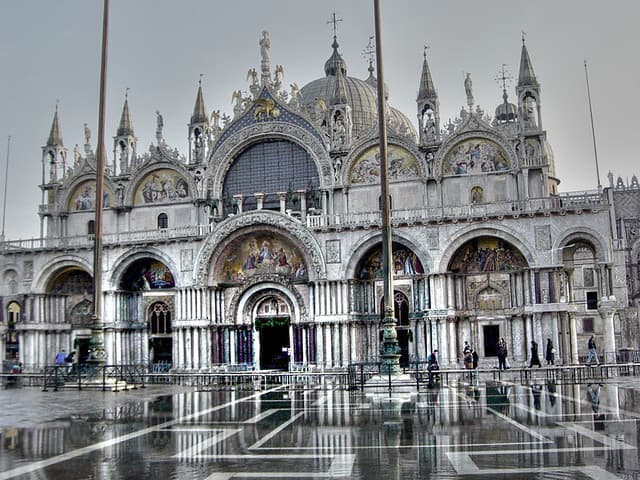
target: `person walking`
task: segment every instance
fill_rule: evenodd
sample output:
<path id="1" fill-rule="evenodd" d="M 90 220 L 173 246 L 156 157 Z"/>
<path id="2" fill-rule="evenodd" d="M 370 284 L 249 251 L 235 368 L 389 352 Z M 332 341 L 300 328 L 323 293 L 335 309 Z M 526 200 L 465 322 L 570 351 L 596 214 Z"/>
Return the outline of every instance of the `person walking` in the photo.
<path id="1" fill-rule="evenodd" d="M 61 350 L 61 351 L 56 354 L 55 359 L 54 361 L 56 365 L 65 365 L 65 360 L 67 355 L 64 349 Z"/>
<path id="2" fill-rule="evenodd" d="M 589 366 L 594 359 L 596 363 L 596 365 L 600 365 L 600 362 L 597 354 L 596 347 L 596 343 L 594 339 L 593 335 L 591 335 L 588 341 L 588 354 L 586 362 L 587 366 L 588 364 Z"/>
<path id="3" fill-rule="evenodd" d="M 538 365 L 536 366 L 541 367 L 541 364 L 538 353 L 538 344 L 533 339 L 531 342 L 531 357 L 530 361 L 529 368 L 533 368 L 533 365 Z"/>
<path id="4" fill-rule="evenodd" d="M 548 338 L 546 346 L 545 359 L 547 363 L 547 365 L 554 365 L 555 352 L 555 348 L 553 346 L 552 340 Z"/>
<path id="5" fill-rule="evenodd" d="M 504 369 L 504 370 L 508 369 L 506 359 L 508 352 L 507 346 L 504 338 L 500 338 L 497 345 L 498 365 L 498 370 Z"/>

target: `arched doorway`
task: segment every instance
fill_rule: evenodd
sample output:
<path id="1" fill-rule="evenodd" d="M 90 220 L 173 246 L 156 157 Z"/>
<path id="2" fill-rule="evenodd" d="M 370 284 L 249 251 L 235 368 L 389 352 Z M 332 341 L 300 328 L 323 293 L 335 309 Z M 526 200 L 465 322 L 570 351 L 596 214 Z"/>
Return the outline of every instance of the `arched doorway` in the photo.
<path id="1" fill-rule="evenodd" d="M 113 332 L 114 344 L 114 361 L 125 364 L 150 364 L 154 370 L 168 370 L 173 364 L 172 322 L 174 314 L 174 300 L 175 278 L 172 271 L 166 263 L 149 254 L 135 259 L 124 268 L 118 282 L 119 288 L 116 297 L 116 308 L 120 317 L 129 321 L 120 323 L 120 327 Z M 139 345 L 141 348 L 125 348 L 129 344 Z"/>
<path id="2" fill-rule="evenodd" d="M 20 357 L 20 348 L 17 327 L 21 317 L 21 306 L 16 302 L 10 302 L 7 306 L 7 324 L 5 350 L 4 359 L 9 360 L 19 361 Z"/>
<path id="3" fill-rule="evenodd" d="M 254 326 L 259 334 L 259 365 L 260 369 L 268 369 L 287 370 L 289 365 L 291 350 L 289 331 L 291 322 L 291 313 L 288 302 L 279 295 L 275 294 L 262 298 L 257 305 L 254 320 Z"/>
<path id="4" fill-rule="evenodd" d="M 150 361 L 153 366 L 161 366 L 170 368 L 172 361 L 173 348 L 172 333 L 172 313 L 170 308 L 166 302 L 158 301 L 149 306 L 148 312 L 149 343 L 150 353 Z"/>

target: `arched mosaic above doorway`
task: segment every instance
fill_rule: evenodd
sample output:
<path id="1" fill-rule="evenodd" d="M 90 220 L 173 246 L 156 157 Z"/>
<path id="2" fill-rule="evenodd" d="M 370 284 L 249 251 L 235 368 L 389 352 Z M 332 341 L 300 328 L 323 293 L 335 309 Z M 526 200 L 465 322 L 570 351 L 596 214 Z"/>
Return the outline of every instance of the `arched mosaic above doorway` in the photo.
<path id="1" fill-rule="evenodd" d="M 423 265 L 416 255 L 408 248 L 398 243 L 394 242 L 392 246 L 393 254 L 393 275 L 421 275 L 425 273 Z M 366 280 L 378 278 L 382 278 L 383 274 L 382 267 L 382 252 L 381 245 L 377 245 L 372 248 L 366 253 L 356 269 L 356 275 L 359 280 Z"/>
<path id="2" fill-rule="evenodd" d="M 508 271 L 521 269 L 527 267 L 527 263 L 524 257 L 517 249 L 507 242 L 501 239 L 494 237 L 485 236 L 472 239 L 467 242 L 456 252 L 449 265 L 449 270 L 456 273 L 476 273 L 498 271 Z"/>
<path id="3" fill-rule="evenodd" d="M 144 258 L 135 261 L 128 267 L 123 276 L 120 283 L 120 288 L 124 290 L 131 291 L 172 288 L 176 285 L 173 275 L 167 266 L 163 263 L 152 258 Z"/>
<path id="4" fill-rule="evenodd" d="M 289 240 L 276 234 L 266 232 L 244 235 L 234 240 L 227 246 L 219 257 L 224 263 L 218 267 L 222 269 L 223 280 L 233 282 L 241 282 L 248 278 L 256 275 L 273 274 L 279 274 L 293 281 L 302 281 L 308 279 L 306 263 L 300 251 Z"/>

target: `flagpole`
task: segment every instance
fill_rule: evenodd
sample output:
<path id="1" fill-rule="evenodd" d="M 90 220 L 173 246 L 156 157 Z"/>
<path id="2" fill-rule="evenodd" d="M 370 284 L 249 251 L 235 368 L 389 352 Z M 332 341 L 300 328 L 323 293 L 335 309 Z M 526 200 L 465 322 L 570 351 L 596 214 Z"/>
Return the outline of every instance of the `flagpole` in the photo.
<path id="1" fill-rule="evenodd" d="M 106 361 L 106 353 L 104 349 L 104 337 L 102 317 L 102 246 L 104 191 L 104 171 L 105 159 L 104 136 L 105 110 L 106 80 L 108 28 L 109 0 L 103 0 L 103 16 L 101 62 L 98 125 L 98 139 L 96 158 L 96 182 L 94 246 L 93 277 L 94 281 L 93 304 L 94 309 L 91 333 L 89 362 L 98 365 L 104 365 Z"/>
<path id="2" fill-rule="evenodd" d="M 7 199 L 8 178 L 9 172 L 10 151 L 10 147 L 11 135 L 8 136 L 7 147 L 6 159 L 5 176 L 4 186 L 3 201 L 3 211 L 2 230 L 0 234 L 0 241 L 4 241 L 5 237 L 5 227 Z"/>
<path id="3" fill-rule="evenodd" d="M 387 146 L 386 113 L 382 56 L 381 22 L 380 15 L 380 0 L 374 0 L 375 44 L 376 50 L 377 90 L 380 162 L 381 211 L 382 219 L 382 242 L 384 286 L 384 301 L 383 336 L 381 351 L 382 366 L 384 373 L 400 374 L 399 357 L 400 359 L 394 312 L 394 290 L 393 286 L 391 217 L 387 161 Z"/>
<path id="4" fill-rule="evenodd" d="M 586 83 L 588 99 L 592 136 L 594 152 L 595 163 L 597 179 L 597 185 L 599 192 L 602 188 L 600 179 L 599 166 L 597 153 L 597 149 L 595 132 L 593 114 L 591 98 L 590 91 L 587 61 L 585 59 L 584 64 Z"/>

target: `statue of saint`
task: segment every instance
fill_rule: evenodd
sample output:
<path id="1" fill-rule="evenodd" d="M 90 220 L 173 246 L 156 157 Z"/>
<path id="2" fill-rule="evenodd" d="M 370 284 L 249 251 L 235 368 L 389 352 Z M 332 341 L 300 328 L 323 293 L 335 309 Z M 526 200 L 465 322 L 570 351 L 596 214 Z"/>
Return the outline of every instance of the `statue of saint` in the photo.
<path id="1" fill-rule="evenodd" d="M 268 31 L 262 31 L 262 38 L 259 42 L 262 61 L 261 64 L 263 74 L 266 73 L 268 74 L 270 67 L 270 58 L 269 54 L 270 44 L 270 40 Z"/>
<path id="2" fill-rule="evenodd" d="M 464 82 L 465 90 L 467 98 L 467 104 L 470 106 L 474 104 L 474 101 L 472 89 L 472 83 L 470 75 L 470 73 L 467 73 Z"/>
<path id="3" fill-rule="evenodd" d="M 159 143 L 162 138 L 162 132 L 164 123 L 163 122 L 163 118 L 159 110 L 156 110 L 156 122 L 157 120 L 156 137 Z"/>
<path id="4" fill-rule="evenodd" d="M 87 123 L 84 123 L 84 129 L 85 145 L 86 145 L 90 144 L 91 134 L 91 132 L 89 128 Z"/>

